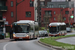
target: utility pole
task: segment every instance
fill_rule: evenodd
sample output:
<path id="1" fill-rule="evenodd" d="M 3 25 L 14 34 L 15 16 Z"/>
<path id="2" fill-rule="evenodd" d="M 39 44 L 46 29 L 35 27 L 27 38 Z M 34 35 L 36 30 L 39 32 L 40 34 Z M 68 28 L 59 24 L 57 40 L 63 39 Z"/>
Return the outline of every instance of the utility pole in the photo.
<path id="1" fill-rule="evenodd" d="M 35 20 L 36 16 L 36 9 L 37 11 L 36 6 L 36 2 L 35 4 L 34 15 L 35 15 L 34 18 L 34 37 L 35 35 L 35 24 L 36 18 Z"/>

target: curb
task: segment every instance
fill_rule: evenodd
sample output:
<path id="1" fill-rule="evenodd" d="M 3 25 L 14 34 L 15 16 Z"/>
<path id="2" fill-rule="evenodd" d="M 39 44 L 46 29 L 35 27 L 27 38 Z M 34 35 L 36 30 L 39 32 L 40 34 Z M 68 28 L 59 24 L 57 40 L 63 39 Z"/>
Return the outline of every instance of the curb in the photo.
<path id="1" fill-rule="evenodd" d="M 60 47 L 54 46 L 44 43 L 40 41 L 37 41 L 40 43 L 44 45 L 52 48 L 58 50 L 66 50 L 68 49 L 64 49 Z"/>

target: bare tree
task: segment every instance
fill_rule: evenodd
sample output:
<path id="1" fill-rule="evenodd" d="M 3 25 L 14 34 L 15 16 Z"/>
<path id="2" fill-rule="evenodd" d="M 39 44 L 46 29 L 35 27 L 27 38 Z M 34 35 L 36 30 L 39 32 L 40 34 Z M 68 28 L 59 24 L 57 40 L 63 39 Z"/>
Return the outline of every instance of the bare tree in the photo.
<path id="1" fill-rule="evenodd" d="M 47 29 L 47 27 L 50 22 L 50 20 L 51 16 L 49 15 L 44 15 L 44 19 L 43 17 L 44 23 L 43 21 L 46 31 Z"/>
<path id="2" fill-rule="evenodd" d="M 59 22 L 64 22 L 63 17 L 63 15 L 61 14 L 56 14 L 57 20 Z"/>

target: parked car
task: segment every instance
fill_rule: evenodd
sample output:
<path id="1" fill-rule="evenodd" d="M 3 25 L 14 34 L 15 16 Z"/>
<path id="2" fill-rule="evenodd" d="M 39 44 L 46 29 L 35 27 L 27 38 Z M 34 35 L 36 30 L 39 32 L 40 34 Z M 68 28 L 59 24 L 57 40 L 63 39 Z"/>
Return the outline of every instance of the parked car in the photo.
<path id="1" fill-rule="evenodd" d="M 69 32 L 73 31 L 72 30 L 70 27 L 66 27 L 66 31 Z"/>
<path id="2" fill-rule="evenodd" d="M 39 37 L 48 36 L 48 32 L 46 30 L 43 30 L 39 31 Z"/>

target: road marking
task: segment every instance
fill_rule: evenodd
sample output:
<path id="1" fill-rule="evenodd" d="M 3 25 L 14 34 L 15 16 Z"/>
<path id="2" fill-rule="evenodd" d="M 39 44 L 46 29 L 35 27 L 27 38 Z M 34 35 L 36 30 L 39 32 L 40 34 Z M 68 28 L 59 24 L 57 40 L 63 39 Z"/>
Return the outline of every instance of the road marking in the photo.
<path id="1" fill-rule="evenodd" d="M 6 50 L 6 46 L 11 43 L 8 43 L 4 45 L 3 50 Z"/>
<path id="2" fill-rule="evenodd" d="M 11 43 L 16 43 L 14 42 L 10 42 L 6 44 L 5 44 L 3 48 L 3 50 L 6 50 L 6 46 Z"/>

